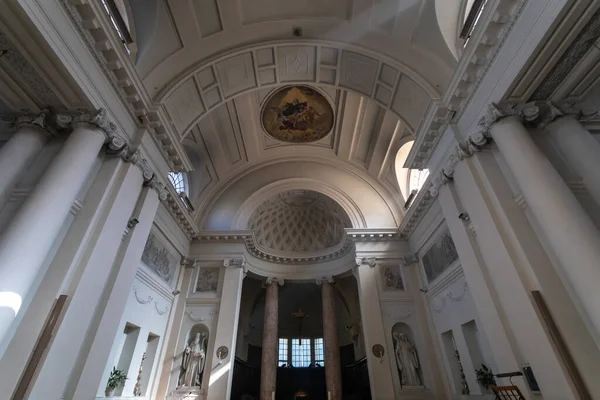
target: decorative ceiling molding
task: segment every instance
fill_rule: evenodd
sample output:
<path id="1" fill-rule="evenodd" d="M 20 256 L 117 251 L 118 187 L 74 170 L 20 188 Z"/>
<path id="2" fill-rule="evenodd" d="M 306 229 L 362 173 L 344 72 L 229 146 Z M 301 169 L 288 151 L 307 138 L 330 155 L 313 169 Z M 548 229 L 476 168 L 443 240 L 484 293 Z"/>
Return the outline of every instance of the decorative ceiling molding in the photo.
<path id="1" fill-rule="evenodd" d="M 265 88 L 271 88 L 297 84 L 312 84 L 348 90 L 374 100 L 382 107 L 400 117 L 412 131 L 416 130 L 432 98 L 436 98 L 438 94 L 428 83 L 399 63 L 358 47 L 329 42 L 303 40 L 255 45 L 234 51 L 205 63 L 198 65 L 173 81 L 167 88 L 157 95 L 155 100 L 162 105 L 170 117 L 175 129 L 182 138 L 205 116 L 224 102 L 247 92 Z"/>
<path id="2" fill-rule="evenodd" d="M 474 95 L 487 72 L 495 60 L 504 42 L 524 8 L 526 0 L 498 0 L 496 8 L 492 10 L 493 2 L 488 2 L 465 51 L 459 62 L 449 86 L 444 95 L 441 103 L 433 103 L 429 108 L 423 124 L 419 128 L 416 134 L 416 141 L 410 153 L 405 166 L 409 168 L 420 169 L 427 168 L 427 164 L 449 123 L 459 119 Z"/>
<path id="3" fill-rule="evenodd" d="M 2 56 L 0 63 L 0 68 L 6 72 L 17 85 L 20 90 L 24 92 L 26 97 L 35 106 L 30 111 L 38 111 L 45 108 L 52 107 L 58 109 L 63 109 L 67 106 L 56 94 L 46 81 L 31 64 L 28 60 L 12 42 L 3 31 L 0 31 L 0 49 L 6 52 Z M 15 109 L 21 109 L 21 102 L 17 103 L 7 99 Z M 8 95 L 8 93 L 3 93 L 3 96 Z"/>
<path id="4" fill-rule="evenodd" d="M 346 235 L 344 229 L 350 227 L 350 221 L 345 212 L 337 202 L 318 192 L 307 190 L 296 189 L 280 193 L 268 199 L 256 208 L 249 220 L 247 229 L 254 231 L 255 245 L 263 252 L 272 255 L 280 255 L 292 253 L 303 254 L 326 253 L 337 248 L 340 243 L 344 241 Z"/>
<path id="5" fill-rule="evenodd" d="M 102 5 L 100 1 L 80 0 L 61 0 L 64 7 L 111 84 L 132 116 L 139 126 L 147 126 L 152 133 L 152 137 L 162 151 L 165 159 L 169 161 L 173 170 L 178 171 L 187 171 L 192 169 L 191 165 L 176 134 L 172 129 L 167 117 L 162 110 L 153 104 L 133 64 Z"/>
<path id="6" fill-rule="evenodd" d="M 301 189 L 304 190 L 309 190 L 321 193 L 337 202 L 343 209 L 350 219 L 352 227 L 363 228 L 367 225 L 365 219 L 356 203 L 347 194 L 335 187 L 326 183 L 311 179 L 301 178 L 292 178 L 290 179 L 280 180 L 264 186 L 259 190 L 252 194 L 242 205 L 237 212 L 233 220 L 232 229 L 246 229 L 249 219 L 256 208 L 265 201 L 273 196 L 285 191 Z"/>
<path id="7" fill-rule="evenodd" d="M 354 242 L 372 242 L 391 241 L 395 241 L 402 240 L 396 229 L 346 229 L 346 232 L 349 238 Z"/>

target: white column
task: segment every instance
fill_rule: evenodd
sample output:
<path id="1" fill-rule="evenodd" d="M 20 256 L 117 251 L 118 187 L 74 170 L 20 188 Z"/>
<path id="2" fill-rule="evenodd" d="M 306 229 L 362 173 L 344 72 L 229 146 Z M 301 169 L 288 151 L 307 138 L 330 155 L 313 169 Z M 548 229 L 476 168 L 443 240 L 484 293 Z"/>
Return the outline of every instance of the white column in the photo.
<path id="1" fill-rule="evenodd" d="M 140 195 L 132 218 L 136 218 L 139 222 L 135 227 L 131 228 L 124 241 L 114 264 L 116 271 L 109 280 L 106 291 L 109 295 L 98 327 L 94 334 L 93 341 L 79 377 L 73 398 L 84 398 L 91 393 L 95 392 L 108 378 L 104 373 L 105 367 L 108 362 L 115 338 L 119 333 L 121 318 L 124 312 L 134 279 L 139 266 L 144 247 L 150 232 L 159 203 L 159 199 L 155 190 L 145 186 Z M 151 368 L 151 364 L 144 367 Z"/>
<path id="2" fill-rule="evenodd" d="M 560 116 L 547 125 L 544 129 L 552 140 L 556 145 L 560 153 L 564 156 L 570 167 L 580 176 L 588 191 L 599 207 L 600 205 L 600 169 L 600 144 L 580 122 L 571 115 Z"/>
<path id="3" fill-rule="evenodd" d="M 409 288 L 413 294 L 414 298 L 415 306 L 424 341 L 426 345 L 426 353 L 424 356 L 428 360 L 434 383 L 436 392 L 440 398 L 451 398 L 450 384 L 447 379 L 447 377 L 442 371 L 443 368 L 441 362 L 442 358 L 439 343 L 436 339 L 437 337 L 430 312 L 425 295 L 418 290 L 424 286 L 421 276 L 420 268 L 417 255 L 401 258 L 404 265 L 405 275 L 409 284 Z M 395 358 L 392 353 L 391 358 Z"/>
<path id="4" fill-rule="evenodd" d="M 50 132 L 44 128 L 43 123 L 44 115 L 41 115 L 37 121 L 19 124 L 16 132 L 0 150 L 0 210 L 2 210 L 8 201 L 12 192 L 18 181 L 23 174 L 41 152 L 45 145 L 49 140 L 51 136 Z"/>
<path id="5" fill-rule="evenodd" d="M 187 294 L 190 293 L 191 286 L 195 283 L 192 278 L 196 265 L 196 259 L 182 259 L 183 274 L 181 272 L 177 288 L 180 292 L 173 303 L 171 312 L 170 323 L 165 334 L 166 345 L 159 360 L 162 365 L 159 369 L 159 379 L 156 385 L 156 399 L 164 399 L 168 394 L 169 381 L 173 370 L 180 367 L 180 360 L 175 356 L 177 353 L 177 343 L 183 322 Z"/>
<path id="6" fill-rule="evenodd" d="M 61 291 L 69 296 L 69 303 L 48 352 L 31 392 L 31 398 L 59 398 L 63 396 L 71 399 L 82 367 L 80 364 L 91 350 L 93 336 L 87 334 L 91 330 L 98 330 L 102 314 L 96 311 L 108 301 L 109 292 L 105 292 L 105 288 L 112 274 L 117 274 L 119 265 L 115 264 L 127 224 L 132 215 L 142 188 L 143 181 L 142 173 L 138 167 L 129 163 L 123 163 L 117 181 L 109 194 L 107 204 L 101 220 L 95 227 L 91 240 L 87 244 L 86 250 L 78 261 L 76 272 L 70 277 L 70 281 Z"/>
<path id="7" fill-rule="evenodd" d="M 210 400 L 230 399 L 231 395 L 231 391 L 239 317 L 242 288 L 242 284 L 244 277 L 244 267 L 245 260 L 242 258 L 231 258 L 225 260 L 224 265 L 225 267 L 222 292 L 220 298 L 220 302 L 217 326 L 215 332 L 215 340 L 214 349 L 215 353 L 212 357 L 212 365 L 204 367 L 211 369 L 205 372 L 210 373 L 207 399 Z M 227 356 L 221 360 L 218 359 L 216 351 L 222 346 L 228 349 Z"/>
<path id="8" fill-rule="evenodd" d="M 75 128 L 35 188 L 29 195 L 8 225 L 0 238 L 0 342 L 19 311 L 22 302 L 65 220 L 78 193 L 89 173 L 107 136 L 101 129 L 89 124 L 81 124 Z"/>
<path id="9" fill-rule="evenodd" d="M 358 282 L 359 298 L 363 331 L 366 350 L 367 363 L 371 393 L 373 399 L 391 400 L 395 398 L 394 393 L 394 387 L 390 364 L 387 352 L 393 351 L 393 349 L 386 348 L 385 344 L 387 343 L 380 304 L 380 299 L 377 287 L 377 275 L 376 262 L 374 258 L 356 258 L 357 267 L 355 274 Z M 381 345 L 386 353 L 380 358 L 376 358 L 373 352 L 373 345 Z"/>
<path id="10" fill-rule="evenodd" d="M 496 143 L 517 181 L 530 210 L 546 237 L 562 267 L 565 276 L 574 290 L 594 330 L 597 341 L 600 336 L 600 293 L 597 289 L 597 282 L 600 282 L 600 234 L 569 188 L 545 156 L 532 140 L 528 132 L 517 116 L 508 116 L 492 124 L 490 128 L 490 133 Z"/>
<path id="11" fill-rule="evenodd" d="M 106 207 L 110 207 L 110 200 L 112 189 L 116 184 L 122 168 L 123 162 L 117 158 L 109 158 L 103 162 L 101 167 L 95 177 L 92 185 L 87 192 L 81 208 L 77 213 L 36 291 L 31 302 L 26 310 L 22 310 L 23 315 L 11 338 L 4 343 L 6 351 L 0 348 L 0 393 L 12 393 L 35 345 L 42 329 L 56 299 L 61 293 L 61 287 L 78 268 L 80 259 L 89 247 L 94 245 L 96 227 L 103 222 L 103 217 L 106 212 Z"/>

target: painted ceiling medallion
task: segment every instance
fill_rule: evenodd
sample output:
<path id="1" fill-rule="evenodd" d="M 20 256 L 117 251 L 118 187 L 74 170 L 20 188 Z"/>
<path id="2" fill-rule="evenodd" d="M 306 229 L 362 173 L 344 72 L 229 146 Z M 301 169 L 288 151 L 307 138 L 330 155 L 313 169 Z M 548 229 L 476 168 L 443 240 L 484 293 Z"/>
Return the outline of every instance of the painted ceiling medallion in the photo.
<path id="1" fill-rule="evenodd" d="M 262 124 L 266 132 L 272 137 L 278 140 L 291 143 L 307 143 L 317 141 L 326 136 L 333 129 L 334 117 L 332 107 L 325 97 L 317 91 L 307 86 L 290 86 L 281 89 L 273 94 L 263 106 L 262 115 Z"/>

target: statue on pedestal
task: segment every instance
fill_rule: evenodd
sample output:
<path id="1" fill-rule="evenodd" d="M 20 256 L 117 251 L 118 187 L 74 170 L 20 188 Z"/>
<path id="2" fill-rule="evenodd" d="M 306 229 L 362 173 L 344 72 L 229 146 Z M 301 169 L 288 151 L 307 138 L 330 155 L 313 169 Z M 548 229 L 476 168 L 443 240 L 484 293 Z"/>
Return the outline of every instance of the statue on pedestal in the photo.
<path id="1" fill-rule="evenodd" d="M 207 334 L 205 333 L 196 333 L 194 339 L 191 340 L 186 347 L 183 354 L 181 370 L 179 381 L 179 386 L 192 387 L 197 387 L 201 386 L 201 379 L 205 364 L 206 358 L 206 353 L 204 345 Z"/>
<path id="2" fill-rule="evenodd" d="M 393 334 L 395 345 L 395 355 L 398 368 L 400 372 L 401 386 L 421 386 L 421 383 L 418 370 L 420 367 L 415 347 L 411 344 L 406 336 L 402 333 L 394 332 Z"/>

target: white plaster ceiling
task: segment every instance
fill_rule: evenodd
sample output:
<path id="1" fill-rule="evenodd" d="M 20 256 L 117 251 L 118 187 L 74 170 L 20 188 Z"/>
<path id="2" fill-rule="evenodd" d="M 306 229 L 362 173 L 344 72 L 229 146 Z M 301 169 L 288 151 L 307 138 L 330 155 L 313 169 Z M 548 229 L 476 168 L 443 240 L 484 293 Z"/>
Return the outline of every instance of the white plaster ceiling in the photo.
<path id="1" fill-rule="evenodd" d="M 155 96 L 166 87 L 179 81 L 185 72 L 213 58 L 244 46 L 292 39 L 292 27 L 301 27 L 304 39 L 343 44 L 350 44 L 396 60 L 408 69 L 417 73 L 433 88 L 443 89 L 448 82 L 455 64 L 455 60 L 444 39 L 438 25 L 435 0 L 255 0 L 251 1 L 233 0 L 128 0 L 132 16 L 137 50 L 136 63 L 151 96 Z"/>
<path id="2" fill-rule="evenodd" d="M 401 145 L 412 138 L 408 125 L 377 102 L 355 93 L 329 87 L 317 87 L 332 103 L 336 116 L 336 122 L 331 133 L 320 140 L 309 144 L 288 144 L 274 140 L 265 133 L 260 123 L 260 105 L 269 94 L 269 89 L 252 91 L 236 97 L 217 107 L 198 122 L 181 141 L 195 170 L 188 172 L 190 187 L 190 198 L 196 210 L 195 219 L 206 229 L 231 229 L 235 223 L 235 213 L 243 207 L 244 201 L 265 186 L 290 179 L 301 178 L 321 183 L 349 198 L 358 210 L 360 222 L 353 222 L 353 227 L 394 227 L 401 221 L 403 200 L 398 186 L 394 166 L 396 154 Z M 310 185 L 295 187 L 299 189 L 323 190 Z M 368 207 L 381 207 L 375 215 Z"/>

